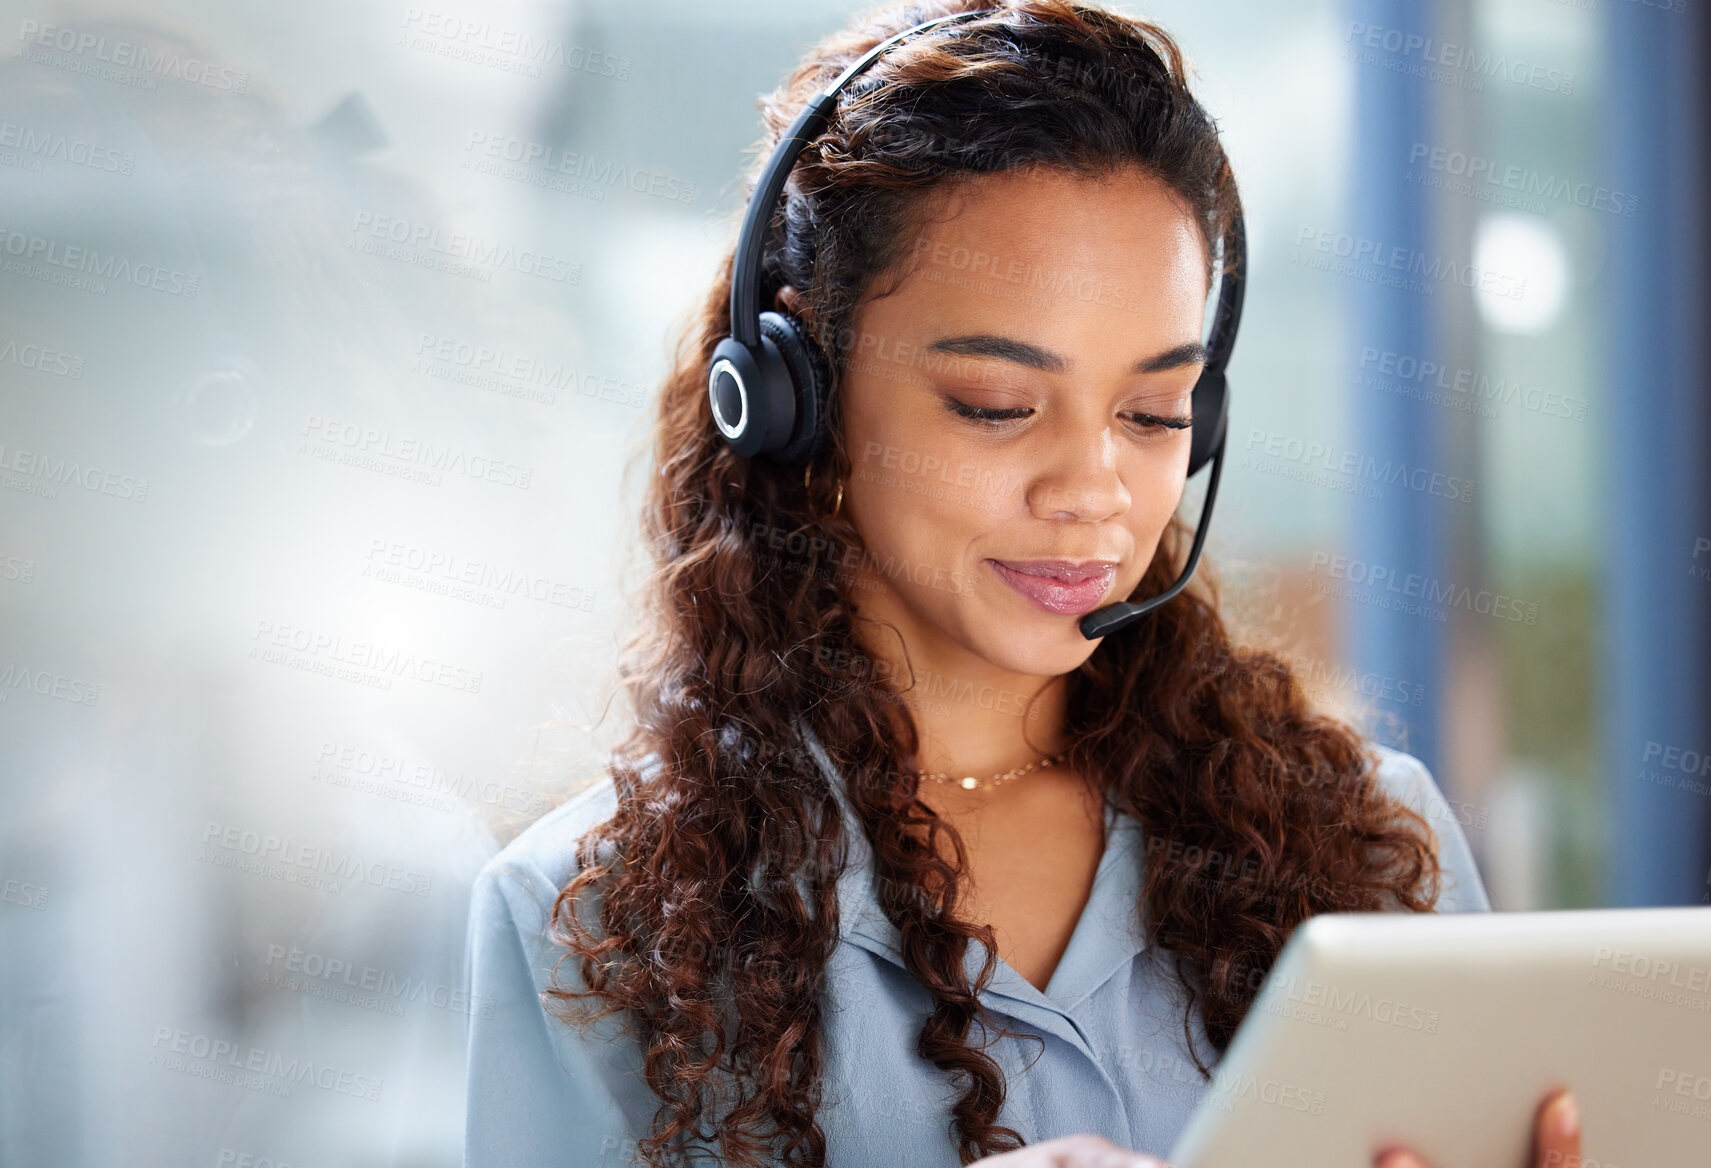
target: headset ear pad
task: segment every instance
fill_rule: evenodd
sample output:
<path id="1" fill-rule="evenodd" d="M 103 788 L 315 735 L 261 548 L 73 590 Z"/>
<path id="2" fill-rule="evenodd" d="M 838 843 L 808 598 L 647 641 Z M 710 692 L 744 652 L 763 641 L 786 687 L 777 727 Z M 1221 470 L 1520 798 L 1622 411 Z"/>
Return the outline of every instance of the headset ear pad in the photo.
<path id="1" fill-rule="evenodd" d="M 829 363 L 823 350 L 802 322 L 796 316 L 765 310 L 758 315 L 761 334 L 773 341 L 787 368 L 793 384 L 794 422 L 789 439 L 771 458 L 788 466 L 803 466 L 820 453 L 826 442 L 826 415 L 830 381 Z"/>
<path id="2" fill-rule="evenodd" d="M 1194 420 L 1190 458 L 1186 473 L 1190 477 L 1207 464 L 1224 437 L 1227 421 L 1228 384 L 1223 370 L 1213 371 L 1202 372 L 1192 391 L 1192 415 Z"/>

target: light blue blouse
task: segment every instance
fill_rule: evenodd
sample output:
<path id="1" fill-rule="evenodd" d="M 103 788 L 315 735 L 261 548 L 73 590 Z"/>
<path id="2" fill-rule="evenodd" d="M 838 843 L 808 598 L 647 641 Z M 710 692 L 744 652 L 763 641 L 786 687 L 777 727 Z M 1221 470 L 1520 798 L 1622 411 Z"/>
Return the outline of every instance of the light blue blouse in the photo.
<path id="1" fill-rule="evenodd" d="M 575 873 L 574 841 L 616 811 L 616 792 L 609 776 L 535 822 L 484 866 L 474 886 L 466 953 L 471 1002 L 467 1074 L 465 1168 L 616 1168 L 629 1162 L 637 1135 L 648 1132 L 659 1100 L 646 1086 L 635 1041 L 618 1041 L 615 1015 L 584 1034 L 545 1013 L 539 996 L 560 953 L 542 933 L 556 895 Z M 1096 1133 L 1122 1146 L 1165 1157 L 1206 1088 L 1183 1041 L 1181 1001 L 1167 968 L 1131 921 L 1140 897 L 1142 831 L 1135 819 L 1107 808 L 1107 841 L 1089 899 L 1044 993 L 1002 962 L 981 1000 L 1003 1026 L 1044 1040 L 1002 1037 L 987 1049 L 1006 1074 L 1007 1095 L 998 1119 L 1033 1143 L 1068 1134 Z M 896 928 L 884 916 L 875 894 L 869 846 L 830 758 L 804 723 L 804 738 L 842 807 L 851 860 L 838 887 L 841 938 L 828 966 L 824 1101 L 817 1114 L 834 1168 L 953 1168 L 959 1163 L 948 1110 L 958 1092 L 947 1076 L 913 1049 L 931 1000 L 904 967 Z M 1427 818 L 1437 838 L 1444 875 L 1439 911 L 1489 911 L 1487 896 L 1457 818 L 1420 760 L 1376 743 L 1381 782 Z M 559 965 L 558 984 L 582 990 L 576 958 Z M 972 983 L 985 959 L 984 947 L 971 941 L 965 964 Z M 1196 1011 L 1191 1017 L 1201 1058 L 1216 1065 Z"/>

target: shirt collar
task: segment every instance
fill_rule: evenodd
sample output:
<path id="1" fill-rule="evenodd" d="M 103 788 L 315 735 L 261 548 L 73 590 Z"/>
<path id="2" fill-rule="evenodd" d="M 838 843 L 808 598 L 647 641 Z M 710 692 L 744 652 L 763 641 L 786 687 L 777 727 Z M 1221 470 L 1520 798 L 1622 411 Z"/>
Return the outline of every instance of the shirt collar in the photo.
<path id="1" fill-rule="evenodd" d="M 1139 919 L 1143 841 L 1139 823 L 1129 815 L 1106 806 L 1107 841 L 1087 904 L 1044 993 L 1001 961 L 988 992 L 1058 1013 L 1072 1009 L 1146 948 L 1145 931 Z M 899 932 L 885 915 L 877 896 L 871 846 L 851 803 L 843 777 L 803 716 L 795 720 L 802 740 L 830 786 L 841 812 L 848 859 L 838 885 L 839 940 L 861 945 L 903 967 Z M 972 983 L 984 963 L 985 948 L 977 943 L 969 945 L 964 966 Z"/>

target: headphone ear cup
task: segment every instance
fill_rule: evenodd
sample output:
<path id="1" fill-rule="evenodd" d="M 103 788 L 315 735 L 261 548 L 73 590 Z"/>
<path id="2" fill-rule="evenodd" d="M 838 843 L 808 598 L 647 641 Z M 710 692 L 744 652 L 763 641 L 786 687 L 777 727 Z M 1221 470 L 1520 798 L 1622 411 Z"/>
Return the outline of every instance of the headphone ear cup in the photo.
<path id="1" fill-rule="evenodd" d="M 1208 463 L 1224 436 L 1227 424 L 1228 385 L 1225 373 L 1221 371 L 1203 371 L 1192 392 L 1192 414 L 1194 421 L 1192 432 L 1191 450 L 1187 473 L 1191 477 Z"/>
<path id="2" fill-rule="evenodd" d="M 772 339 L 788 370 L 793 383 L 794 423 L 788 441 L 771 456 L 777 462 L 790 466 L 803 466 L 820 453 L 826 442 L 826 414 L 830 383 L 829 362 L 820 346 L 803 323 L 793 315 L 767 311 L 759 314 L 759 326 L 763 335 Z"/>

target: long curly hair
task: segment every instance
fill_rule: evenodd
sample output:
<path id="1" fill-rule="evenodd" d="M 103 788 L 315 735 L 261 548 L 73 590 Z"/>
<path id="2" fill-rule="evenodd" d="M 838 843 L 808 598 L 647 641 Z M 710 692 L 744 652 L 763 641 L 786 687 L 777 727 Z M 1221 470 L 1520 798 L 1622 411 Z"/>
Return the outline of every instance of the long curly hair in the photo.
<path id="1" fill-rule="evenodd" d="M 805 718 L 840 772 L 871 849 L 881 905 L 900 932 L 906 968 L 932 999 L 917 1050 L 965 1088 L 951 1110 L 963 1163 L 1021 1146 L 1022 1136 L 996 1122 L 1006 1093 L 1000 1066 L 968 1040 L 997 960 L 993 930 L 958 916 L 966 856 L 956 830 L 918 799 L 917 734 L 906 703 L 857 642 L 849 562 L 862 545 L 856 529 L 826 505 L 832 482 L 850 471 L 839 419 L 837 374 L 849 358 L 855 307 L 904 258 L 929 195 L 952 178 L 1032 164 L 1088 175 L 1134 166 L 1164 182 L 1192 211 L 1210 251 L 1240 209 L 1236 187 L 1212 120 L 1189 92 L 1181 50 L 1159 26 L 1067 0 L 1015 0 L 996 12 L 900 42 L 841 94 L 835 116 L 799 159 L 763 248 L 762 305 L 793 284 L 831 365 L 830 448 L 809 476 L 732 453 L 712 425 L 704 383 L 712 349 L 728 329 L 729 254 L 686 332 L 658 398 L 641 526 L 650 566 L 617 674 L 635 724 L 608 760 L 618 809 L 577 841 L 577 871 L 553 905 L 551 939 L 579 963 L 584 990 L 549 988 L 553 1013 L 578 1026 L 621 1011 L 641 1045 L 645 1078 L 662 1105 L 637 1151 L 651 1165 L 674 1163 L 685 1139 L 712 1142 L 724 1164 L 823 1165 L 827 1141 L 815 1118 L 821 1095 L 826 966 L 839 938 L 836 887 L 844 827 L 833 796 L 792 727 Z M 1381 791 L 1374 755 L 1350 726 L 1315 709 L 1280 655 L 1234 644 L 1219 611 L 1217 582 L 1204 562 L 1193 584 L 1137 625 L 1104 640 L 1068 681 L 1069 763 L 1146 828 L 1141 917 L 1184 993 L 1183 1032 L 1192 1053 L 1194 1009 L 1208 1041 L 1223 1051 L 1291 930 L 1317 912 L 1433 908 L 1440 872 L 1425 820 Z M 761 105 L 767 132 L 748 183 L 805 101 L 879 40 L 932 16 L 987 6 L 968 0 L 935 0 L 886 8 L 823 40 Z M 1178 575 L 1191 531 L 1173 516 L 1134 597 L 1157 595 Z M 971 939 L 988 949 L 981 977 L 969 985 L 962 962 Z"/>

